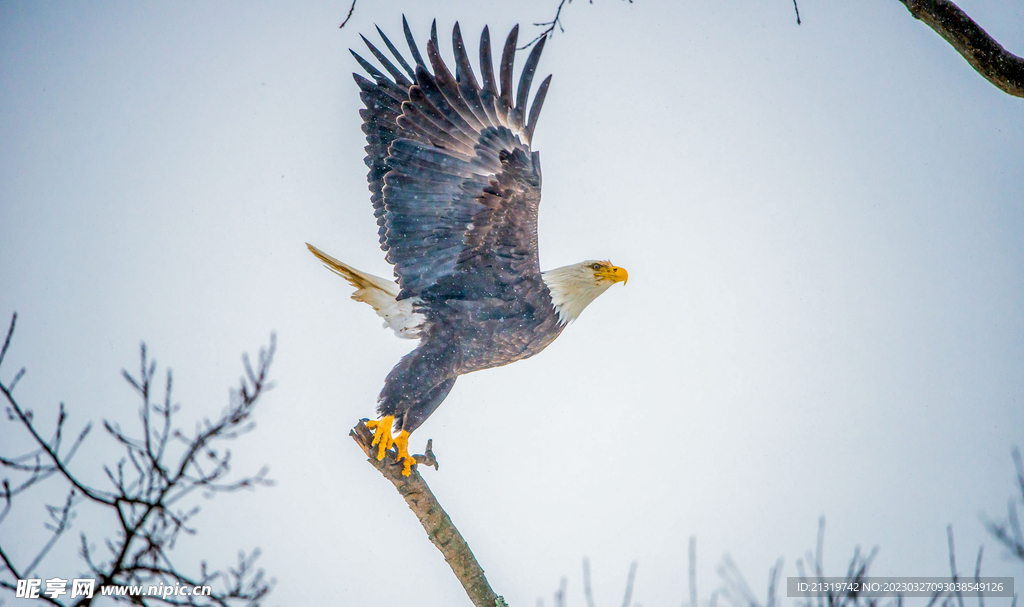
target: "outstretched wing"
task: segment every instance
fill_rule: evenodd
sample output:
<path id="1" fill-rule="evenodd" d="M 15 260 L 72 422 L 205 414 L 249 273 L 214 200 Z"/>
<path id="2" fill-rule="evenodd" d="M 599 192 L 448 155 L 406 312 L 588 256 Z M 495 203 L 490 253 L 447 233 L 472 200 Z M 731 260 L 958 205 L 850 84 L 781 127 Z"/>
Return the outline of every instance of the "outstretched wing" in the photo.
<path id="1" fill-rule="evenodd" d="M 354 53 L 373 81 L 355 75 L 366 109 L 361 111 L 368 143 L 366 163 L 381 244 L 402 288 L 398 299 L 417 296 L 427 302 L 450 299 L 502 297 L 523 280 L 540 280 L 536 230 L 541 184 L 539 153 L 531 151 L 530 144 L 551 76 L 540 84 L 528 115 L 526 111 L 531 84 L 545 40 L 536 44 L 526 61 L 513 99 L 512 76 L 518 26 L 511 31 L 503 50 L 497 83 L 494 75 L 488 28 L 483 29 L 480 46 L 481 85 L 472 70 L 458 24 L 453 31 L 456 72 L 454 77 L 439 55 L 435 23 L 426 49 L 431 71 L 424 61 L 404 19 L 403 24 L 415 67 L 410 65 L 381 31 L 382 40 L 402 68 L 397 67 L 369 41 L 364 40 L 391 78 Z"/>

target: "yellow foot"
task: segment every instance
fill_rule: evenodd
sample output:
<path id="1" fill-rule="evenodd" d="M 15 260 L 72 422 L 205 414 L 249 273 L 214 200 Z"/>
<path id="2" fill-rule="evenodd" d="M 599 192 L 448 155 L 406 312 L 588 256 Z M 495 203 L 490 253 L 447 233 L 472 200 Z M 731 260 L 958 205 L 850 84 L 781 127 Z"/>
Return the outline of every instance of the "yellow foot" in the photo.
<path id="1" fill-rule="evenodd" d="M 416 462 L 415 458 L 408 453 L 408 441 L 410 433 L 408 431 L 402 430 L 394 440 L 394 443 L 397 449 L 397 460 L 404 463 L 403 476 L 410 476 L 412 467 Z"/>
<path id="2" fill-rule="evenodd" d="M 379 420 L 371 420 L 366 422 L 366 426 L 370 429 L 374 431 L 374 437 L 371 446 L 378 446 L 377 460 L 383 460 L 386 452 L 395 442 L 392 433 L 393 416 L 388 415 L 383 417 Z"/>

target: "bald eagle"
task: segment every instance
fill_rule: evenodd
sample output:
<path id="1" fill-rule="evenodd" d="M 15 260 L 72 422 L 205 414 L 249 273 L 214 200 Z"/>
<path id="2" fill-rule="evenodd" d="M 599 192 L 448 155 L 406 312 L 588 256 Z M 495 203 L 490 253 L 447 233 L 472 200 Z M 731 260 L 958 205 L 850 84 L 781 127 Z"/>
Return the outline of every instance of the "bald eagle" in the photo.
<path id="1" fill-rule="evenodd" d="M 312 253 L 357 289 L 351 298 L 369 304 L 398 336 L 421 342 L 390 371 L 378 399 L 379 420 L 369 421 L 378 460 L 393 446 L 407 476 L 416 460 L 408 453 L 408 437 L 439 407 L 460 375 L 529 358 L 547 347 L 582 310 L 615 282 L 627 282 L 627 271 L 606 261 L 591 260 L 542 272 L 538 260 L 537 221 L 541 190 L 540 157 L 530 146 L 551 76 L 542 81 L 527 112 L 531 84 L 544 44 L 543 37 L 529 54 L 513 96 L 512 86 L 518 27 L 513 28 L 504 45 L 497 80 L 493 70 L 489 30 L 484 27 L 480 43 L 480 83 L 474 73 L 457 23 L 452 34 L 456 68 L 454 77 L 440 56 L 435 21 L 426 48 L 428 68 L 403 17 L 404 31 L 415 68 L 402 55 L 378 27 L 378 32 L 401 69 L 364 37 L 363 41 L 390 77 L 353 51 L 354 58 L 373 80 L 353 73 L 366 109 L 360 110 L 367 141 L 368 182 L 381 246 L 393 267 L 397 282 L 362 272 L 307 244 Z"/>

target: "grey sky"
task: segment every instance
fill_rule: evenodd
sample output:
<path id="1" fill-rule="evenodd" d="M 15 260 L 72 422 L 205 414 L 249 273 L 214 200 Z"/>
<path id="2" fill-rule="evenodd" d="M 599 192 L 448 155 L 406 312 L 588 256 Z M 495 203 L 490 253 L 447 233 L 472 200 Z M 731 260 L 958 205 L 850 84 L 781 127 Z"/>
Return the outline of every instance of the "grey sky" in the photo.
<path id="1" fill-rule="evenodd" d="M 582 605 L 580 561 L 589 555 L 602 604 L 618 603 L 630 561 L 640 561 L 635 600 L 648 607 L 684 601 L 687 537 L 696 534 L 702 597 L 719 584 L 713 567 L 728 551 L 762 595 L 769 567 L 782 555 L 787 576 L 814 541 L 818 515 L 827 516 L 826 567 L 840 575 L 855 545 L 882 547 L 874 569 L 878 575 L 944 575 L 948 570 L 945 527 L 952 522 L 965 569 L 984 542 L 986 573 L 1022 574 L 982 532 L 978 511 L 1001 517 L 1014 487 L 1010 448 L 1024 439 L 1024 103 L 993 88 L 896 0 L 800 4 L 804 25 L 797 27 L 789 0 L 733 3 L 605 0 L 568 6 L 564 32 L 549 42 L 538 72 L 555 74 L 535 138 L 545 169 L 540 234 L 542 268 L 604 257 L 630 270 L 630 284 L 608 291 L 544 353 L 526 362 L 461 378 L 439 411 L 411 439 L 414 452 L 432 437 L 442 468 L 424 475 L 476 552 L 495 589 L 515 605 L 533 605 L 569 576 L 570 605 Z M 370 416 L 384 377 L 407 347 L 305 250 L 306 241 L 361 269 L 387 276 L 368 198 L 351 49 L 377 25 L 399 38 L 403 11 L 421 41 L 435 16 L 447 58 L 452 24 L 459 19 L 473 54 L 483 24 L 501 39 L 513 24 L 550 20 L 557 2 L 362 2 L 346 29 L 337 30 L 349 3 L 2 3 L 0 14 L 0 320 L 19 311 L 19 330 L 7 375 L 23 364 L 20 399 L 49 421 L 64 400 L 76 425 L 106 417 L 130 423 L 137 407 L 118 370 L 135 367 L 139 340 L 174 371 L 184 420 L 217 414 L 240 371 L 239 356 L 278 332 L 277 387 L 260 406 L 257 430 L 234 446 L 240 472 L 268 463 L 278 486 L 203 503 L 198 536 L 182 542 L 181 552 L 227 563 L 239 548 L 262 547 L 262 565 L 279 580 L 270 604 L 376 604 L 382 592 L 399 605 L 460 605 L 465 594 L 392 487 L 367 465 L 346 434 L 357 418 Z M 958 3 L 1012 52 L 1024 53 L 1024 4 L 974 0 Z M 29 527 L 0 529 L 3 539 L 40 532 L 42 511 L 21 512 Z M 78 570 L 53 558 L 49 573 L 73 576 Z M 74 553 L 73 536 L 57 549 Z"/>

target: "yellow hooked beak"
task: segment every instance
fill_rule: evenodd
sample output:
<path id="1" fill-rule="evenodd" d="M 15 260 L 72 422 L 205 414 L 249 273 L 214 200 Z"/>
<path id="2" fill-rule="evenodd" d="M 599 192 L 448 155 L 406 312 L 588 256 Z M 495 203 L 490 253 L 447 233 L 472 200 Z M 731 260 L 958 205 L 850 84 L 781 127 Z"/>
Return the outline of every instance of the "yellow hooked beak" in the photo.
<path id="1" fill-rule="evenodd" d="M 623 268 L 609 265 L 607 266 L 603 266 L 594 273 L 599 277 L 614 282 L 621 282 L 625 284 L 628 280 L 628 272 Z"/>

